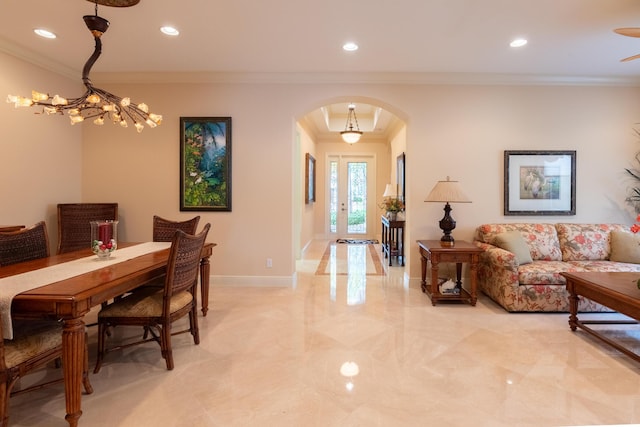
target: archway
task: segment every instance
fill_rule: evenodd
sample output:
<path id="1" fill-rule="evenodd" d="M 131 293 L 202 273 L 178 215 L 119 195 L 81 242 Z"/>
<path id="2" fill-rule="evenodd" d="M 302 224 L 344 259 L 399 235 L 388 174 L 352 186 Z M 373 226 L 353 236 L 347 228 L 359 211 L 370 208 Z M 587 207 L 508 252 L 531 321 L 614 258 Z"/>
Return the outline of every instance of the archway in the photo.
<path id="1" fill-rule="evenodd" d="M 307 243 L 315 238 L 326 237 L 326 226 L 329 220 L 327 216 L 327 206 L 325 202 L 324 179 L 325 156 L 327 152 L 369 154 L 373 153 L 380 165 L 376 173 L 375 195 L 376 201 L 375 208 L 381 200 L 386 184 L 396 183 L 396 158 L 401 154 L 406 154 L 407 150 L 406 129 L 408 121 L 407 116 L 402 110 L 379 99 L 361 96 L 340 96 L 317 101 L 295 118 L 294 131 L 295 138 L 294 149 L 294 158 L 299 160 L 294 168 L 293 216 L 294 220 L 294 252 L 296 260 L 300 259 L 301 253 Z M 348 102 L 356 104 L 357 119 L 361 124 L 360 129 L 365 132 L 361 141 L 352 145 L 341 141 L 339 131 L 344 129 L 348 112 L 346 106 Z M 305 204 L 304 195 L 305 176 L 304 159 L 306 152 L 315 157 L 317 168 L 316 189 L 316 202 L 311 206 Z M 339 106 L 344 105 L 341 117 L 327 117 L 330 113 L 330 106 Z M 357 112 L 364 110 L 363 106 L 377 116 L 374 120 Z M 378 215 L 375 234 L 380 235 L 381 227 Z M 379 117 L 385 117 L 385 121 L 382 125 Z M 342 129 L 336 127 L 336 123 L 342 123 Z M 317 118 L 319 114 L 323 115 L 321 121 Z M 367 128 L 371 123 L 375 128 Z"/>

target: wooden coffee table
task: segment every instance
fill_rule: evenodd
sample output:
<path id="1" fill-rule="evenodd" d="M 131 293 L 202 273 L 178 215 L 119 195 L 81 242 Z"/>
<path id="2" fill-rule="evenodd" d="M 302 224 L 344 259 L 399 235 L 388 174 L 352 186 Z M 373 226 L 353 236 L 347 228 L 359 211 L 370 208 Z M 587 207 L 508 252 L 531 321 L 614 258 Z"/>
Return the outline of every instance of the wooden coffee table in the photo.
<path id="1" fill-rule="evenodd" d="M 579 320 L 577 316 L 578 297 L 582 296 L 634 319 L 640 320 L 640 291 L 636 283 L 640 276 L 639 272 L 584 272 L 580 273 L 561 273 L 567 280 L 567 289 L 570 294 L 570 309 L 569 324 L 572 331 L 579 327 L 596 338 L 600 339 L 640 363 L 640 355 L 634 352 L 585 325 L 588 324 L 627 324 L 639 323 L 635 321 Z"/>

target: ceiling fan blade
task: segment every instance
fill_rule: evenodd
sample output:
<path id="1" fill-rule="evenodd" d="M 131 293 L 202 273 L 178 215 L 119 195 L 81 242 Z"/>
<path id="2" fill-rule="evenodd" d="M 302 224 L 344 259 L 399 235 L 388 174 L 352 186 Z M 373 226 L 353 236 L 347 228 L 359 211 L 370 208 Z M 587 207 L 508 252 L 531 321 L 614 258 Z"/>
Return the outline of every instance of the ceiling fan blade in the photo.
<path id="1" fill-rule="evenodd" d="M 637 54 L 623 59 L 619 62 L 625 62 L 633 60 L 640 58 L 640 54 Z"/>
<path id="2" fill-rule="evenodd" d="M 640 28 L 636 27 L 628 27 L 626 28 L 619 28 L 614 30 L 614 33 L 615 32 L 622 35 L 632 37 L 636 37 L 640 38 Z"/>

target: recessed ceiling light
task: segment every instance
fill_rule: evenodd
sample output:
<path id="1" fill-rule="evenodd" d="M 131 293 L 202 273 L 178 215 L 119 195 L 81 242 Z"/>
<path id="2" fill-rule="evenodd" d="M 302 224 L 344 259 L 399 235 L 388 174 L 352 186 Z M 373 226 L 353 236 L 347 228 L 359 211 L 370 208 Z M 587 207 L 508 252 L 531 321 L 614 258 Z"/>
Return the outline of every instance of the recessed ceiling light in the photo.
<path id="1" fill-rule="evenodd" d="M 352 42 L 348 42 L 343 45 L 343 50 L 348 51 L 354 51 L 358 50 L 359 46 L 356 43 Z"/>
<path id="2" fill-rule="evenodd" d="M 179 35 L 179 31 L 175 28 L 170 26 L 164 26 L 160 28 L 161 32 L 167 35 L 174 36 L 175 36 Z"/>
<path id="3" fill-rule="evenodd" d="M 50 39 L 54 39 L 57 37 L 54 33 L 44 29 L 39 28 L 35 28 L 33 32 L 39 36 Z"/>
<path id="4" fill-rule="evenodd" d="M 529 42 L 525 39 L 519 38 L 518 39 L 514 39 L 510 44 L 511 47 L 521 47 L 527 44 Z"/>

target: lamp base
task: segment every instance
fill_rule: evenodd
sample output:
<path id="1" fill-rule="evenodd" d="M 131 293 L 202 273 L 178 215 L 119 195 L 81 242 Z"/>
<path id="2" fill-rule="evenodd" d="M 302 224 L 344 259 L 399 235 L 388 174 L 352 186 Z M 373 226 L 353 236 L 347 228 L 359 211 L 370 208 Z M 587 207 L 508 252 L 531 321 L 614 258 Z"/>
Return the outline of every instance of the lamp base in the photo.
<path id="1" fill-rule="evenodd" d="M 440 246 L 443 247 L 448 247 L 450 248 L 455 246 L 455 242 L 452 236 L 448 235 L 446 235 L 442 237 L 440 241 Z"/>
<path id="2" fill-rule="evenodd" d="M 443 232 L 444 233 L 440 241 L 441 247 L 455 247 L 454 239 L 451 234 L 452 230 L 454 230 L 456 226 L 455 220 L 450 216 L 451 208 L 448 202 L 445 205 L 444 210 L 445 214 L 443 218 L 440 220 L 439 225 Z"/>

